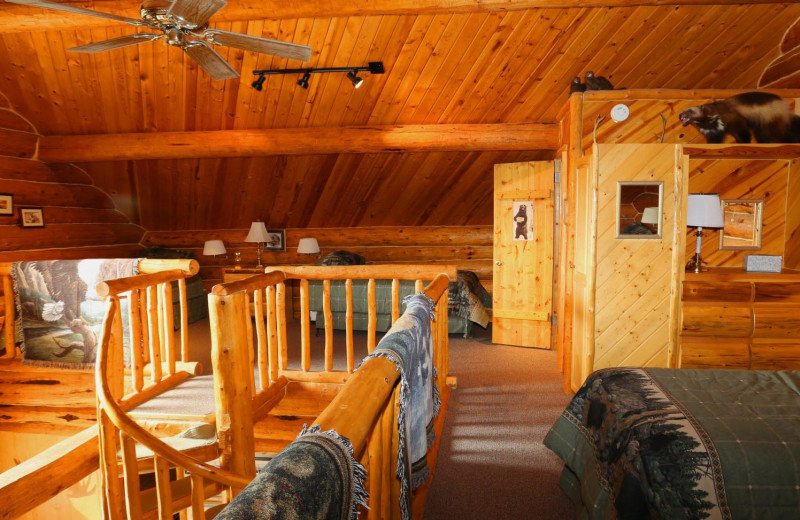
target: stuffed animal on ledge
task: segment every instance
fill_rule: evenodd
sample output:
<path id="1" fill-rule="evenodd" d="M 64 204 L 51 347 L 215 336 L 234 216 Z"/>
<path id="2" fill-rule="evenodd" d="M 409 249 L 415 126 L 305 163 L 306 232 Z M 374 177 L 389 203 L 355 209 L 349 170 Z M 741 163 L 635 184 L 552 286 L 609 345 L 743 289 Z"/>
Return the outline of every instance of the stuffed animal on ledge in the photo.
<path id="1" fill-rule="evenodd" d="M 584 77 L 586 85 L 586 90 L 614 90 L 613 84 L 610 81 L 610 80 L 603 76 L 595 76 L 592 71 L 587 71 Z"/>
<path id="2" fill-rule="evenodd" d="M 737 143 L 751 143 L 751 133 L 757 143 L 800 143 L 800 116 L 793 114 L 788 104 L 775 94 L 763 92 L 747 92 L 719 101 L 691 107 L 683 111 L 679 116 L 682 126 L 693 125 L 705 136 L 708 143 L 722 143 L 726 134 L 733 136 Z"/>

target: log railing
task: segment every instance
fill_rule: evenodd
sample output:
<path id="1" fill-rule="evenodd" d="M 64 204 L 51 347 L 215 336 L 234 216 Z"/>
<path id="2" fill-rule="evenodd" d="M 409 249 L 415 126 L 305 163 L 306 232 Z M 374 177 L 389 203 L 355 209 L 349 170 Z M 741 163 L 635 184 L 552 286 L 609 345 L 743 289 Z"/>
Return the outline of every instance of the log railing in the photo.
<path id="1" fill-rule="evenodd" d="M 298 280 L 300 303 L 300 370 L 288 369 L 288 356 L 280 357 L 279 373 L 286 376 L 289 380 L 343 383 L 353 371 L 355 366 L 353 324 L 353 280 L 365 280 L 367 284 L 368 327 L 367 332 L 367 350 L 370 354 L 377 345 L 377 331 L 376 280 L 387 279 L 392 281 L 391 324 L 395 322 L 401 315 L 400 280 L 414 281 L 416 292 L 422 291 L 426 281 L 434 280 L 439 274 L 445 274 L 451 281 L 456 279 L 456 265 L 440 265 L 390 264 L 385 265 L 333 266 L 274 266 L 266 268 L 267 272 L 282 271 L 287 279 Z M 311 371 L 311 334 L 309 298 L 309 284 L 312 280 L 322 282 L 323 310 L 325 326 L 324 333 L 324 371 Z M 345 348 L 347 363 L 346 370 L 333 370 L 334 346 L 334 335 L 331 308 L 331 281 L 345 281 L 346 319 Z M 443 385 L 449 370 L 449 354 L 446 347 L 447 327 L 448 294 L 446 289 L 438 300 L 436 312 L 439 317 L 435 323 L 434 336 L 446 339 L 434 345 L 434 360 L 439 370 L 439 382 Z M 280 352 L 285 352 L 281 343 Z"/>
<path id="2" fill-rule="evenodd" d="M 119 293 L 132 288 L 121 283 L 109 291 L 109 305 L 103 327 L 96 369 L 101 470 L 103 477 L 104 506 L 108 518 L 115 520 L 123 519 L 138 520 L 152 514 L 157 509 L 157 518 L 172 518 L 174 513 L 190 507 L 192 511 L 192 518 L 202 520 L 206 518 L 205 503 L 207 496 L 216 495 L 226 488 L 231 496 L 251 481 L 252 474 L 245 476 L 206 464 L 176 449 L 147 431 L 126 414 L 120 402 L 122 387 L 118 372 L 113 367 L 121 352 L 120 338 L 122 330 L 119 297 Z M 137 442 L 152 452 L 152 462 L 146 465 L 154 469 L 156 484 L 154 492 L 143 493 L 140 487 L 139 474 L 142 468 L 136 446 Z M 169 375 L 163 381 L 153 384 L 161 387 L 173 387 L 177 381 Z M 180 468 L 179 478 L 171 482 L 169 470 L 174 467 Z"/>
<path id="3" fill-rule="evenodd" d="M 399 373 L 394 362 L 384 357 L 368 358 L 356 371 L 343 372 L 346 382 L 331 403 L 323 410 L 314 423 L 324 430 L 332 429 L 352 442 L 355 457 L 367 468 L 368 511 L 364 512 L 368 519 L 400 519 L 400 481 L 396 478 L 398 445 Z M 214 357 L 222 349 L 238 353 L 237 360 L 249 360 L 250 340 L 248 291 L 252 291 L 257 302 L 261 296 L 257 290 L 284 284 L 286 276 L 283 271 L 271 271 L 242 281 L 216 286 L 209 298 L 212 329 L 217 336 L 214 348 Z M 434 281 L 420 289 L 436 303 L 435 319 L 431 323 L 433 336 L 434 362 L 441 375 L 437 383 L 442 389 L 448 369 L 447 302 L 448 275 L 442 274 L 432 275 L 426 268 L 421 272 L 407 270 L 403 276 L 430 276 Z M 387 272 L 381 269 L 366 273 L 358 269 L 334 267 L 304 269 L 301 281 L 311 279 L 357 279 L 359 275 L 386 278 Z M 253 441 L 246 436 L 251 429 L 245 421 L 239 421 L 236 429 L 232 428 L 233 444 L 244 445 Z M 308 318 L 302 320 L 301 347 L 308 345 L 309 337 L 303 338 L 309 329 Z M 273 308 L 270 302 L 277 294 L 277 303 L 283 302 L 283 296 L 277 290 L 266 292 L 268 297 L 267 308 Z M 291 380 L 303 371 L 288 371 L 278 366 L 279 377 L 287 377 Z M 279 353 L 285 345 L 280 343 L 281 333 L 277 332 L 277 350 L 267 341 L 267 356 L 272 349 Z M 269 370 L 282 360 L 280 355 L 268 358 Z M 236 388 L 226 394 L 231 403 L 237 401 Z M 307 289 L 301 295 L 301 301 L 305 300 L 303 315 L 307 313 Z M 240 375 L 241 389 L 247 386 L 249 379 Z M 343 377 L 339 373 L 325 370 L 318 374 L 338 374 L 336 378 Z M 279 319 L 268 312 L 266 320 Z M 395 278 L 398 271 L 394 271 L 387 278 Z M 348 354 L 353 340 L 348 340 Z M 246 390 L 238 395 L 252 395 Z M 262 318 L 257 310 L 256 322 Z M 224 386 L 226 382 L 220 381 L 217 386 Z M 298 271 L 290 276 L 301 276 Z M 348 290 L 348 301 L 353 297 Z"/>

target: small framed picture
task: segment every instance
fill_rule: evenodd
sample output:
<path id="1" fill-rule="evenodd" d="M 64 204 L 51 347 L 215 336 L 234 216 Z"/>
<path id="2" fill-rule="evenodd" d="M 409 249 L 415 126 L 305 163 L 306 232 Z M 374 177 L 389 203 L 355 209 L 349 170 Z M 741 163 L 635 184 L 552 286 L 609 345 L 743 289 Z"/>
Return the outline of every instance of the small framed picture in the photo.
<path id="1" fill-rule="evenodd" d="M 13 215 L 13 195 L 10 194 L 0 193 L 0 215 Z"/>
<path id="2" fill-rule="evenodd" d="M 20 224 L 22 228 L 31 227 L 44 227 L 43 210 L 41 207 L 29 207 L 25 208 L 20 208 Z"/>
<path id="3" fill-rule="evenodd" d="M 265 251 L 285 251 L 285 230 L 268 230 L 269 241 L 265 243 Z"/>

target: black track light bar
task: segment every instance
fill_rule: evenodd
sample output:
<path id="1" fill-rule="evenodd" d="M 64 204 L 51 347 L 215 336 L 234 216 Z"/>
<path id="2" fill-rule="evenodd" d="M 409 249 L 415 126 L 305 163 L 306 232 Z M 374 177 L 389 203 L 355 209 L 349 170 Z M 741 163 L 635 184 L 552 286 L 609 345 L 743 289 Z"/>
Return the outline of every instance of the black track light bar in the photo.
<path id="1" fill-rule="evenodd" d="M 357 72 L 368 72 L 371 74 L 385 74 L 383 62 L 369 62 L 368 66 L 358 67 L 309 68 L 270 70 L 266 69 L 260 70 L 254 70 L 253 74 L 260 77 L 255 80 L 251 85 L 257 90 L 262 90 L 266 75 L 291 74 L 303 74 L 302 79 L 298 80 L 297 84 L 303 88 L 308 88 L 308 82 L 310 75 L 316 73 L 345 72 L 356 88 L 358 88 L 363 80 L 357 76 Z"/>

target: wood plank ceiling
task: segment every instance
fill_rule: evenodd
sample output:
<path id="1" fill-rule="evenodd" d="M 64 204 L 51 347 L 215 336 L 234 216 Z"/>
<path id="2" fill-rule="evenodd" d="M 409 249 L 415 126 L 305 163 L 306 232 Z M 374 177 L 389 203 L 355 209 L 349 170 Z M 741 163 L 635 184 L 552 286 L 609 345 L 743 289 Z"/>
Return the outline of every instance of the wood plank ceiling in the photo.
<path id="1" fill-rule="evenodd" d="M 424 14 L 376 14 L 312 18 L 259 19 L 212 23 L 216 28 L 313 46 L 312 61 L 303 63 L 220 47 L 220 52 L 242 75 L 241 80 L 213 81 L 179 50 L 157 42 L 91 55 L 67 53 L 66 48 L 129 34 L 137 30 L 128 26 L 0 33 L 0 92 L 45 135 L 54 135 L 408 124 L 553 122 L 566 99 L 571 78 L 588 70 L 609 76 L 617 86 L 636 88 L 755 88 L 764 70 L 780 55 L 781 40 L 800 15 L 800 4 L 672 5 L 601 8 L 541 8 L 494 12 L 440 12 Z M 456 152 L 357 154 L 105 162 L 79 165 L 113 196 L 120 208 L 148 230 L 241 228 L 258 216 L 274 227 L 325 227 L 383 225 L 478 225 L 491 223 L 492 163 L 547 157 L 547 151 L 522 152 Z M 308 90 L 296 86 L 297 76 L 269 76 L 261 93 L 250 87 L 253 69 L 358 66 L 382 59 L 387 74 L 366 77 L 362 88 L 355 90 L 343 74 L 312 75 Z M 79 5 L 104 10 L 104 1 Z M 791 78 L 779 86 L 799 87 Z"/>

